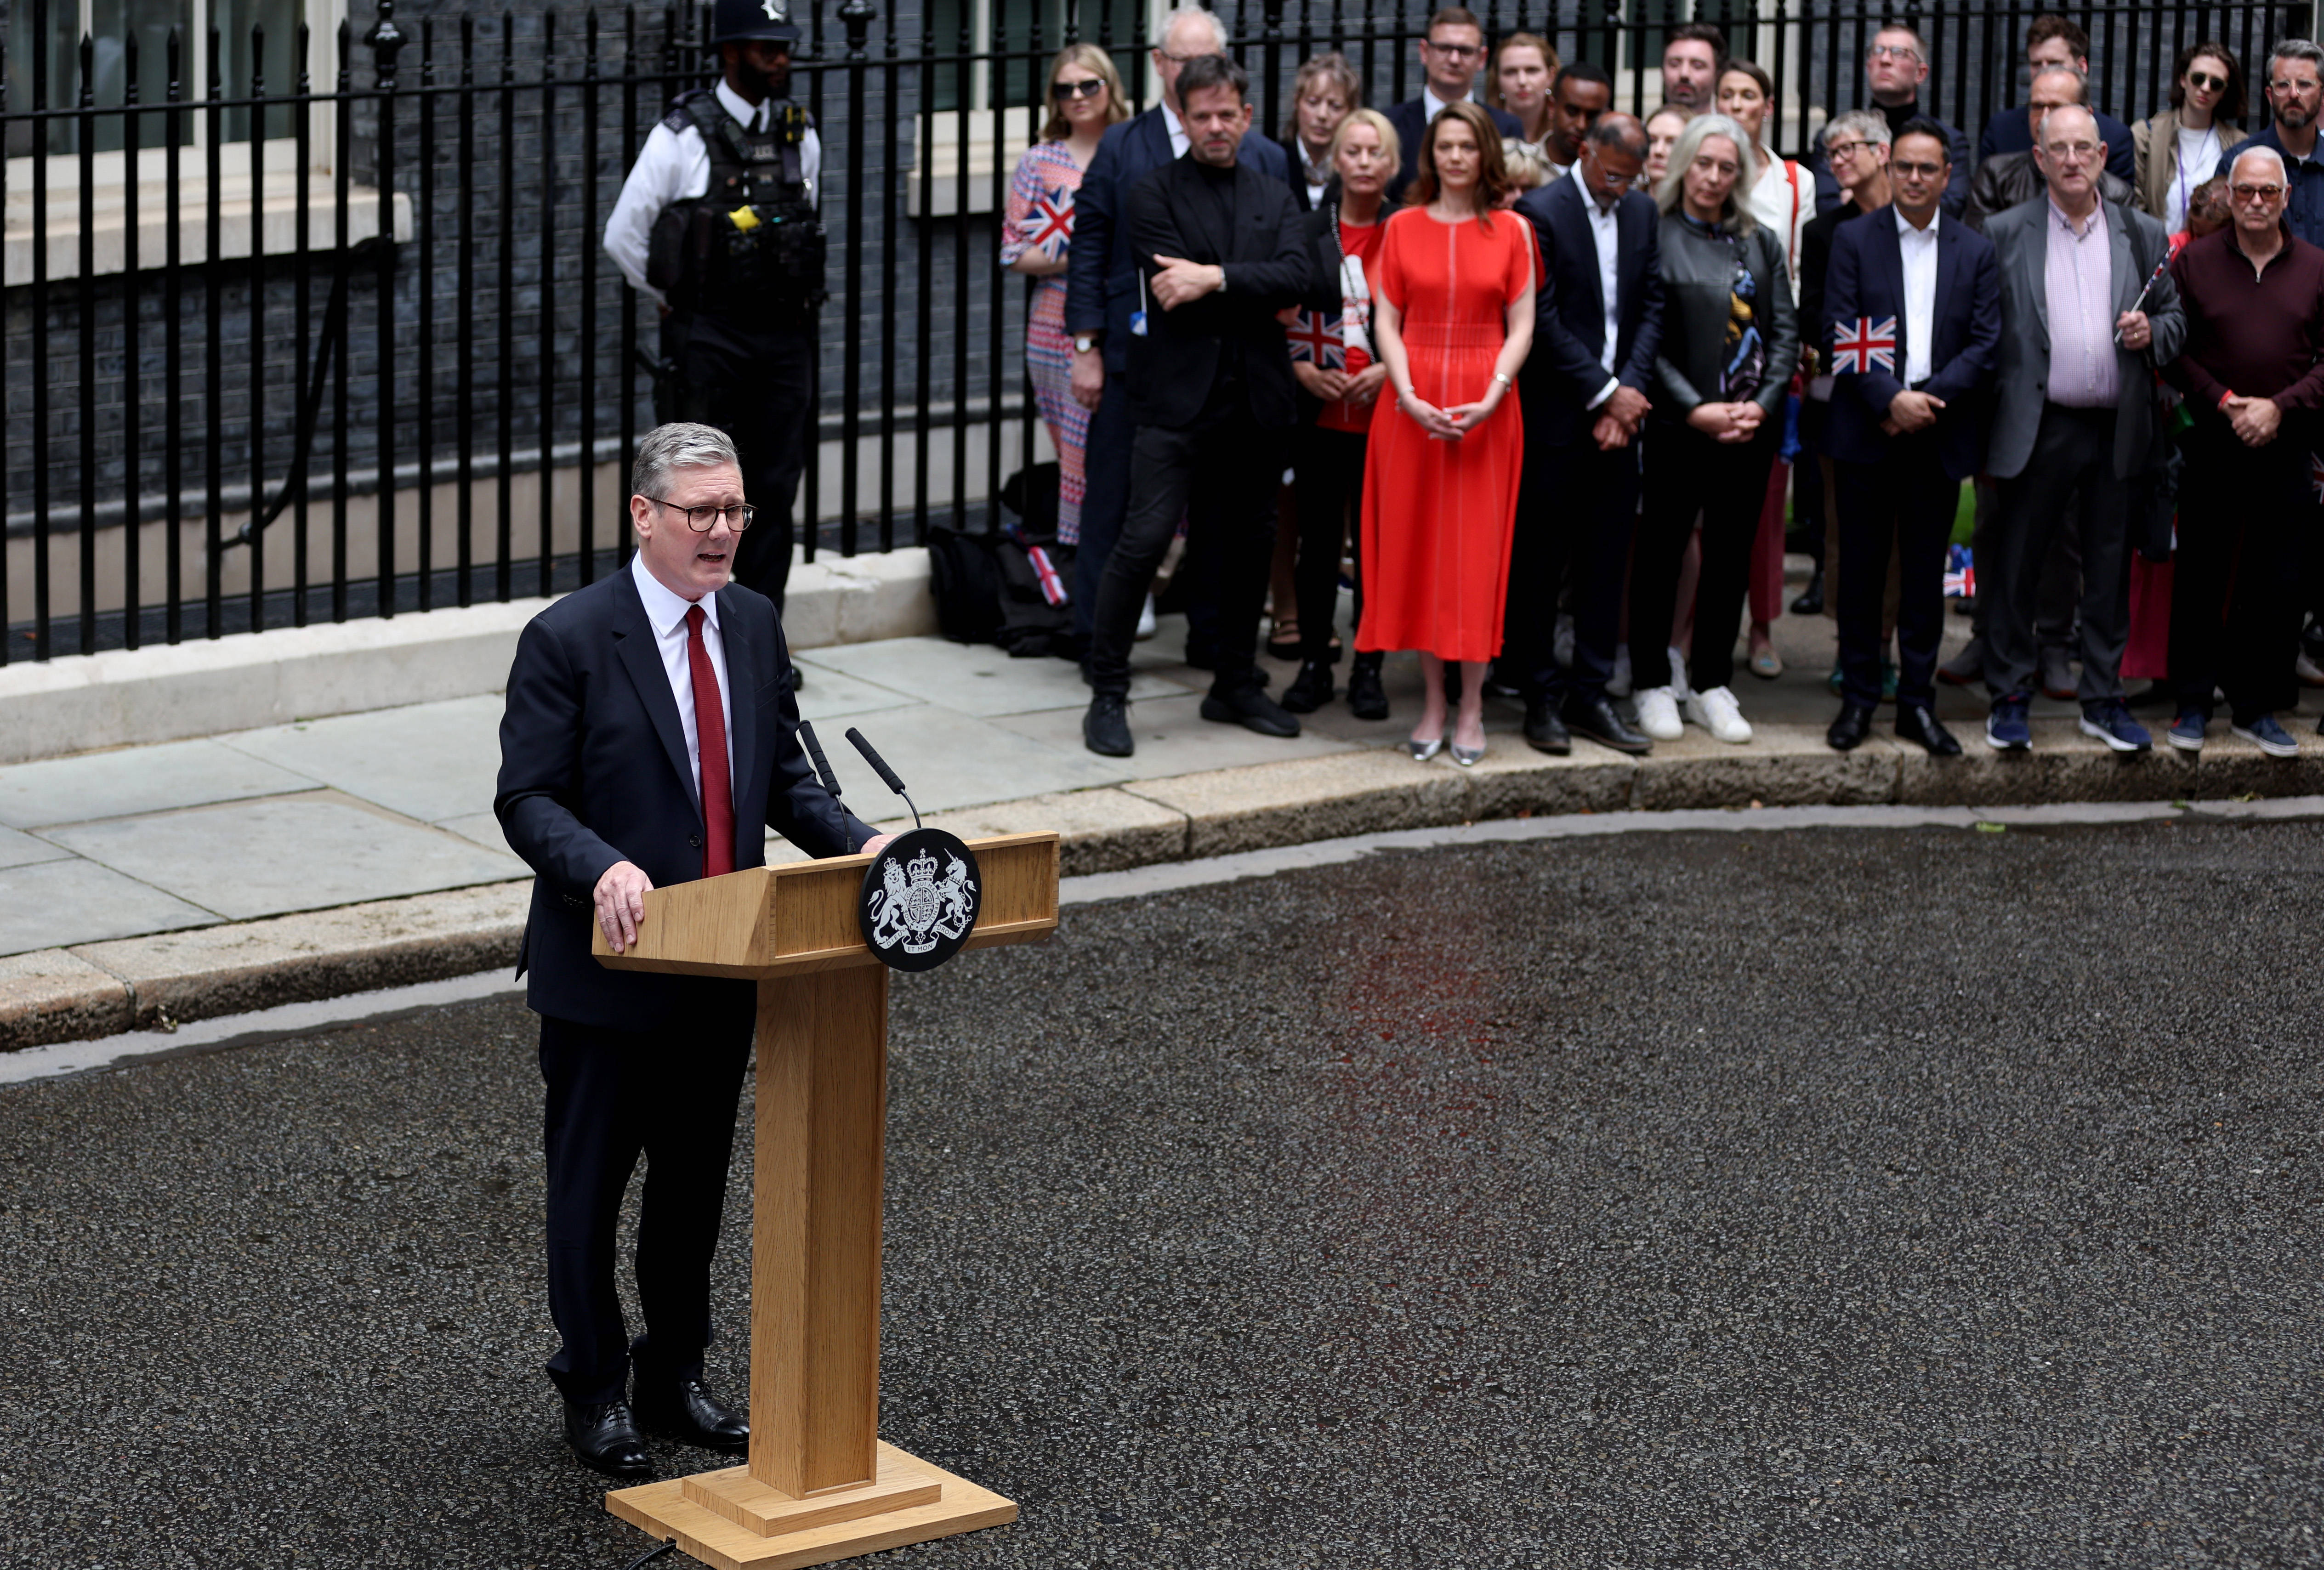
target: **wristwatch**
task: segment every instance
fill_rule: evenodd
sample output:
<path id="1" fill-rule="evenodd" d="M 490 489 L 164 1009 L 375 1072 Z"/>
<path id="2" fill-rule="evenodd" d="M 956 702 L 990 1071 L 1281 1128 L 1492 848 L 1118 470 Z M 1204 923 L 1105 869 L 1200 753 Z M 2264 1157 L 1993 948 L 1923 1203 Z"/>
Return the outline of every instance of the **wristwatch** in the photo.
<path id="1" fill-rule="evenodd" d="M 1096 347 L 1097 340 L 1093 335 L 1084 334 L 1074 336 L 1074 346 L 1075 352 L 1081 353 L 1092 353 Z"/>

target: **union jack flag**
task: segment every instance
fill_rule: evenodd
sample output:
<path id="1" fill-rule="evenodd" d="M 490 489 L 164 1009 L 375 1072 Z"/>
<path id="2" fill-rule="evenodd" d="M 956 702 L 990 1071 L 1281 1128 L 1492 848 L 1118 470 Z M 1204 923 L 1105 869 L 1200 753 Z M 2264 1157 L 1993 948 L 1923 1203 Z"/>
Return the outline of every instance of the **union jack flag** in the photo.
<path id="1" fill-rule="evenodd" d="M 1344 370 L 1348 363 L 1341 314 L 1321 313 L 1300 309 L 1296 325 L 1286 330 L 1291 360 L 1312 362 L 1321 369 Z"/>
<path id="2" fill-rule="evenodd" d="M 1868 317 L 1858 318 L 1852 326 L 1838 326 L 1834 331 L 1832 370 L 1835 374 L 1846 372 L 1868 373 L 1876 364 L 1895 374 L 1897 321 L 1893 315 L 1877 323 Z"/>
<path id="3" fill-rule="evenodd" d="M 1028 555 L 1046 601 L 1053 607 L 1066 603 L 1068 592 L 1046 548 L 1038 545 L 1028 547 Z"/>
<path id="4" fill-rule="evenodd" d="M 1027 220 L 1031 232 L 1030 245 L 1053 260 L 1062 255 L 1072 236 L 1074 223 L 1074 193 L 1063 188 L 1058 188 L 1032 201 Z"/>
<path id="5" fill-rule="evenodd" d="M 1969 598 L 1976 596 L 1976 577 L 1971 547 L 1956 544 L 1950 546 L 1943 578 L 1942 592 L 1945 597 Z"/>
<path id="6" fill-rule="evenodd" d="M 2310 461 L 2310 481 L 2315 495 L 2319 501 L 2324 501 L 2324 457 L 2311 453 Z"/>

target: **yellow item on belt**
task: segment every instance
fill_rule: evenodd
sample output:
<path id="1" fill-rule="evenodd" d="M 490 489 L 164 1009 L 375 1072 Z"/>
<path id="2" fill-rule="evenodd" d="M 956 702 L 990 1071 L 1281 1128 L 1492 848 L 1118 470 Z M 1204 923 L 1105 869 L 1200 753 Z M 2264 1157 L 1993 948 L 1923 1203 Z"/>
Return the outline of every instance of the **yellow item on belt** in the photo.
<path id="1" fill-rule="evenodd" d="M 747 205 L 733 210 L 728 215 L 730 221 L 737 231 L 746 232 L 759 226 L 761 222 L 753 207 Z"/>

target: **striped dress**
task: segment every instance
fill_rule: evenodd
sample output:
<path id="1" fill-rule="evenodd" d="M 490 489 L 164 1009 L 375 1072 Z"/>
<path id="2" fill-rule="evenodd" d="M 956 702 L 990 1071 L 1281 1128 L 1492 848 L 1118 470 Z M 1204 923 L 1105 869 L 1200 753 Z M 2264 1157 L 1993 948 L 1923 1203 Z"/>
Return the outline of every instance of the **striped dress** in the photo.
<path id="1" fill-rule="evenodd" d="M 1028 311 L 1025 358 L 1039 409 L 1058 452 L 1061 473 L 1058 531 L 1060 544 L 1077 544 L 1085 483 L 1085 443 L 1090 414 L 1073 398 L 1070 386 L 1072 343 L 1064 323 L 1067 284 L 1062 272 L 1038 280 Z M 1034 144 L 1022 155 L 1012 176 L 1004 218 L 1001 261 L 1011 266 L 1029 250 L 1063 259 L 1071 243 L 1074 197 L 1084 172 L 1063 141 Z"/>

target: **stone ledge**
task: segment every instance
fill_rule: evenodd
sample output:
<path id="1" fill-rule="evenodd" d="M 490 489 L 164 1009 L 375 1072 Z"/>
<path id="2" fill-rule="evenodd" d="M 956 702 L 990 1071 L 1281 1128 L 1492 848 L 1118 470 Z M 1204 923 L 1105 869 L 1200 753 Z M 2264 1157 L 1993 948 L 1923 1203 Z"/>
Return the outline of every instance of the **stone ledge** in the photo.
<path id="1" fill-rule="evenodd" d="M 118 978 L 64 950 L 52 949 L 0 958 L 0 1050 L 10 1050 L 53 1042 L 94 1039 L 132 1028 L 132 1006 L 128 987 Z"/>
<path id="2" fill-rule="evenodd" d="M 1417 765 L 1399 750 L 1370 749 L 1130 783 L 1118 789 L 1185 815 L 1189 826 L 1185 857 L 1197 858 L 1286 844 L 1393 830 L 1430 827 L 1465 821 L 1470 816 L 1466 772 L 1448 766 L 1431 768 Z"/>

